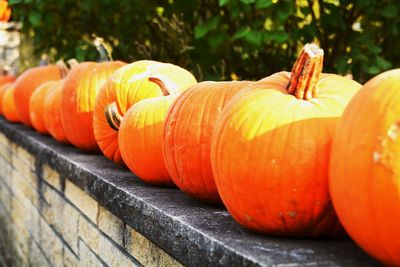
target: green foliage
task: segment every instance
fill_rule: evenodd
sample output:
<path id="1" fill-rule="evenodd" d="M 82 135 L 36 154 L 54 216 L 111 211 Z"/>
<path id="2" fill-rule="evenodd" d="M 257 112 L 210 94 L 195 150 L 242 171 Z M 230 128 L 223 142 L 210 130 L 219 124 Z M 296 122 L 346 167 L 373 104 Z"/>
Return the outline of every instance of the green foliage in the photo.
<path id="1" fill-rule="evenodd" d="M 242 79 L 259 79 L 279 70 L 290 70 L 298 51 L 303 44 L 314 41 L 318 42 L 325 51 L 324 71 L 344 74 L 351 73 L 357 80 L 364 81 L 381 71 L 400 66 L 400 49 L 396 49 L 400 30 L 400 2 L 396 0 L 225 0 L 166 0 L 162 1 L 104 0 L 9 0 L 13 8 L 13 19 L 23 22 L 23 30 L 33 43 L 36 55 L 46 52 L 51 54 L 54 58 L 69 58 L 74 57 L 81 61 L 86 60 L 97 60 L 96 50 L 91 43 L 93 34 L 102 37 L 113 46 L 113 58 L 129 62 L 141 59 L 152 59 L 174 63 L 191 70 L 201 79 L 223 80 L 238 77 Z"/>

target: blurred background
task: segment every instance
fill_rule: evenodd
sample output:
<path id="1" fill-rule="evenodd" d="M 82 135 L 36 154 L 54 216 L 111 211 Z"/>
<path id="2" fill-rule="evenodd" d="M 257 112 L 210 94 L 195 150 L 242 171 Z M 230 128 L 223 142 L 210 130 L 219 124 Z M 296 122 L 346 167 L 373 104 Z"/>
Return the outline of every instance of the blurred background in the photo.
<path id="1" fill-rule="evenodd" d="M 192 71 L 201 80 L 259 79 L 280 70 L 290 70 L 292 65 L 301 46 L 308 42 L 317 42 L 325 51 L 324 71 L 342 74 L 351 74 L 357 81 L 364 82 L 377 73 L 400 66 L 400 47 L 398 43 L 400 28 L 400 0 L 195 0 L 167 0 L 163 1 L 141 0 L 8 0 L 12 10 L 11 21 L 21 22 L 20 71 L 30 66 L 37 65 L 44 60 L 53 61 L 60 59 L 76 58 L 80 61 L 97 59 L 97 52 L 92 44 L 93 34 L 102 37 L 112 48 L 113 58 L 129 62 L 141 59 L 152 59 L 177 64 Z"/>

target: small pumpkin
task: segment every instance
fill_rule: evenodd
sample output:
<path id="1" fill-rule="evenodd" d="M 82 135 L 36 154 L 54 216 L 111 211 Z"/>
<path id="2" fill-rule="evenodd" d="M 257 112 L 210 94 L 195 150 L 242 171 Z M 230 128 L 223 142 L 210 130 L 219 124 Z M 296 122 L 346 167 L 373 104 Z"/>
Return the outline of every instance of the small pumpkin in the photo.
<path id="1" fill-rule="evenodd" d="M 361 85 L 354 81 L 344 77 L 332 74 L 322 74 L 323 50 L 312 44 L 304 47 L 291 72 L 279 72 L 251 85 L 236 95 L 224 108 L 217 121 L 212 139 L 211 158 L 212 166 L 218 190 L 223 202 L 235 220 L 244 226 L 258 232 L 284 236 L 299 236 L 344 235 L 332 206 L 328 189 L 328 167 L 331 144 L 335 127 L 346 105 L 353 95 L 360 89 Z"/>
<path id="2" fill-rule="evenodd" d="M 21 122 L 21 120 L 17 111 L 15 102 L 14 101 L 14 92 L 15 88 L 13 84 L 12 86 L 8 87 L 4 93 L 4 95 L 2 101 L 2 106 L 3 114 L 6 119 L 11 122 Z"/>
<path id="3" fill-rule="evenodd" d="M 44 101 L 49 91 L 53 90 L 54 86 L 63 81 L 61 80 L 59 81 L 49 81 L 42 84 L 32 93 L 29 104 L 30 118 L 33 128 L 40 133 L 44 134 L 48 133 L 45 123 L 45 121 L 47 118 L 44 113 L 44 105 L 45 105 Z"/>
<path id="4" fill-rule="evenodd" d="M 337 128 L 332 147 L 330 170 L 330 194 L 336 211 L 340 220 L 350 236 L 366 251 L 387 266 L 400 266 L 400 127 L 400 69 L 395 69 L 378 75 L 364 85 L 362 89 L 356 94 L 347 107 Z"/>
<path id="5" fill-rule="evenodd" d="M 44 119 L 45 126 L 49 134 L 56 140 L 60 142 L 66 143 L 67 141 L 61 119 L 61 113 L 62 93 L 62 89 L 64 81 L 63 79 L 55 84 L 51 90 L 46 94 L 44 101 L 44 108 L 43 112 L 45 120 Z"/>
<path id="6" fill-rule="evenodd" d="M 186 89 L 197 82 L 190 72 L 178 66 L 154 61 L 142 60 L 126 65 L 114 73 L 101 89 L 97 97 L 94 112 L 94 134 L 97 142 L 104 155 L 111 160 L 118 164 L 123 163 L 118 142 L 118 137 L 119 125 L 122 118 L 130 107 L 142 100 L 148 98 L 162 96 L 163 94 L 162 88 L 155 83 L 149 80 L 150 75 L 157 79 L 156 75 L 161 76 L 170 81 L 177 93 Z"/>
<path id="7" fill-rule="evenodd" d="M 171 177 L 175 184 L 183 191 L 191 196 L 206 202 L 213 203 L 219 203 L 221 202 L 213 176 L 210 159 L 211 140 L 216 120 L 225 104 L 236 94 L 251 83 L 246 81 L 238 82 L 233 81 L 231 82 L 202 82 L 193 86 L 178 97 L 173 103 L 169 111 L 164 125 L 163 144 L 163 150 L 166 166 Z"/>
<path id="8" fill-rule="evenodd" d="M 0 115 L 3 115 L 2 100 L 4 96 L 5 91 L 14 84 L 11 82 L 7 82 L 9 83 L 5 83 L 1 85 L 0 86 Z"/>
<path id="9" fill-rule="evenodd" d="M 43 66 L 31 68 L 27 70 L 20 75 L 15 82 L 14 99 L 16 105 L 17 111 L 21 120 L 24 124 L 28 126 L 32 126 L 30 117 L 29 108 L 30 98 L 34 91 L 42 84 L 48 81 L 53 81 L 62 79 L 66 75 L 67 69 L 61 66 L 57 65 L 49 65 L 47 66 Z"/>
<path id="10" fill-rule="evenodd" d="M 103 62 L 99 63 L 91 62 L 84 62 L 73 68 L 65 80 L 62 91 L 61 118 L 66 137 L 71 144 L 87 152 L 98 152 L 99 149 L 94 136 L 93 129 L 93 113 L 96 96 L 100 88 L 114 72 L 126 63 L 119 61 Z"/>

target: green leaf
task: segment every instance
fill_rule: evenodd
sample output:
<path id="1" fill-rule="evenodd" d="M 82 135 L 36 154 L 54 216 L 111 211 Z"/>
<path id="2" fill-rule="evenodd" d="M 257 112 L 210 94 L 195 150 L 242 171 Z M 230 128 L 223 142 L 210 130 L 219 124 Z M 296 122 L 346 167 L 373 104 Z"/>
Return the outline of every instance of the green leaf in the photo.
<path id="1" fill-rule="evenodd" d="M 248 31 L 245 36 L 246 41 L 249 43 L 258 47 L 261 46 L 262 40 L 263 40 L 263 36 L 262 32 L 256 31 Z"/>
<path id="2" fill-rule="evenodd" d="M 40 25 L 41 23 L 41 13 L 37 11 L 34 10 L 29 13 L 29 21 L 32 25 L 32 26 L 36 27 Z"/>
<path id="3" fill-rule="evenodd" d="M 377 66 L 382 70 L 386 70 L 391 68 L 392 66 L 392 64 L 383 58 L 381 57 L 377 57 L 376 62 Z"/>
<path id="4" fill-rule="evenodd" d="M 209 20 L 205 23 L 197 26 L 195 28 L 195 38 L 198 39 L 202 38 L 204 36 L 210 31 L 216 29 L 219 23 L 220 19 L 219 17 L 213 17 L 213 18 Z"/>
<path id="5" fill-rule="evenodd" d="M 380 68 L 379 68 L 376 66 L 371 66 L 367 68 L 367 72 L 372 75 L 376 75 L 377 74 L 381 71 Z"/>
<path id="6" fill-rule="evenodd" d="M 236 32 L 232 38 L 234 40 L 242 38 L 250 31 L 249 28 L 245 27 L 243 28 L 241 28 L 237 31 Z"/>
<path id="7" fill-rule="evenodd" d="M 229 1 L 230 0 L 219 0 L 219 6 L 223 6 L 227 4 Z"/>
<path id="8" fill-rule="evenodd" d="M 397 10 L 396 6 L 390 5 L 388 5 L 384 7 L 381 11 L 382 16 L 386 17 L 387 18 L 395 18 L 397 15 Z"/>
<path id="9" fill-rule="evenodd" d="M 271 6 L 272 4 L 273 6 L 273 1 L 271 0 L 257 0 L 256 4 L 256 8 L 267 8 Z"/>
<path id="10" fill-rule="evenodd" d="M 255 2 L 255 0 L 241 0 L 242 3 L 247 4 L 251 4 Z"/>

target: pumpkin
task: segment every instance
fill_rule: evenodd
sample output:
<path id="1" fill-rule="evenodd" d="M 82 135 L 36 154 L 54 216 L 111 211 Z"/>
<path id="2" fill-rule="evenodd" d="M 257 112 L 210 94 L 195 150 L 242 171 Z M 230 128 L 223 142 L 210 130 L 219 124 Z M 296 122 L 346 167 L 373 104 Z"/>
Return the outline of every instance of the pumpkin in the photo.
<path id="1" fill-rule="evenodd" d="M 13 83 L 16 79 L 17 78 L 13 75 L 3 75 L 1 76 L 0 77 L 0 85 L 2 85 L 8 83 Z"/>
<path id="2" fill-rule="evenodd" d="M 196 80 L 191 73 L 184 69 L 175 65 L 152 61 L 142 60 L 130 64 L 123 67 L 114 73 L 101 89 L 97 97 L 94 112 L 94 134 L 97 142 L 104 155 L 111 160 L 118 164 L 123 163 L 118 142 L 118 135 L 119 125 L 123 116 L 131 106 L 140 101 L 147 98 L 162 96 L 163 94 L 162 87 L 149 80 L 150 75 L 155 82 L 158 76 L 162 76 L 161 79 L 168 80 L 171 84 L 170 89 L 174 89 L 178 93 L 196 83 Z"/>
<path id="3" fill-rule="evenodd" d="M 84 62 L 73 68 L 65 80 L 62 91 L 61 116 L 62 124 L 68 141 L 75 146 L 87 152 L 98 152 L 99 148 L 94 137 L 93 128 L 93 113 L 95 100 L 99 89 L 102 85 L 111 75 L 114 72 L 126 63 L 118 61 L 104 62 L 100 63 L 90 62 Z"/>
<path id="4" fill-rule="evenodd" d="M 44 107 L 43 112 L 45 120 L 44 119 L 45 126 L 49 134 L 56 140 L 60 142 L 66 143 L 67 141 L 61 119 L 61 111 L 62 93 L 62 89 L 64 81 L 65 80 L 61 80 L 54 85 L 51 90 L 49 90 L 44 100 Z"/>
<path id="5" fill-rule="evenodd" d="M 28 126 L 32 126 L 30 117 L 29 108 L 30 98 L 34 91 L 42 84 L 48 81 L 52 81 L 59 80 L 65 76 L 67 70 L 61 66 L 55 65 L 50 65 L 46 66 L 35 67 L 27 70 L 20 75 L 15 82 L 14 99 L 16 105 L 17 111 L 21 120 L 24 124 Z"/>
<path id="6" fill-rule="evenodd" d="M 330 192 L 334 207 L 342 224 L 352 238 L 366 251 L 387 266 L 400 266 L 400 127 L 400 69 L 395 69 L 378 75 L 364 85 L 351 101 L 347 107 L 337 128 L 332 147 L 330 170 Z"/>
<path id="7" fill-rule="evenodd" d="M 11 82 L 7 82 L 9 83 L 5 83 L 1 85 L 0 86 L 0 115 L 3 115 L 2 100 L 4 96 L 4 94 L 8 88 L 12 86 L 13 83 Z"/>
<path id="8" fill-rule="evenodd" d="M 2 108 L 3 114 L 6 119 L 11 122 L 21 122 L 21 120 L 18 113 L 17 114 L 16 105 L 14 101 L 14 92 L 15 88 L 14 85 L 13 85 L 6 89 L 2 101 Z"/>
<path id="9" fill-rule="evenodd" d="M 48 132 L 45 123 L 45 121 L 47 118 L 44 113 L 44 101 L 49 91 L 53 90 L 54 86 L 60 83 L 62 81 L 49 81 L 42 84 L 32 93 L 29 104 L 30 118 L 33 128 L 40 133 L 47 134 Z"/>
<path id="10" fill-rule="evenodd" d="M 123 118 L 120 126 L 119 135 L 120 152 L 125 163 L 130 170 L 145 182 L 157 185 L 174 185 L 165 166 L 162 150 L 162 146 L 163 124 L 169 107 L 176 96 L 171 94 L 170 96 L 145 99 L 136 104 L 129 109 Z"/>
<path id="11" fill-rule="evenodd" d="M 225 104 L 236 94 L 243 88 L 252 82 L 204 82 L 196 84 L 179 96 L 174 102 L 169 110 L 164 126 L 163 141 L 163 152 L 167 169 L 174 183 L 184 192 L 200 200 L 211 203 L 221 203 L 220 198 L 215 183 L 210 160 L 211 138 L 214 128 L 216 120 Z"/>
<path id="12" fill-rule="evenodd" d="M 299 236 L 344 235 L 332 206 L 328 190 L 328 167 L 331 144 L 335 127 L 348 101 L 357 92 L 361 85 L 347 78 L 332 74 L 322 74 L 323 51 L 313 44 L 309 44 L 304 47 L 291 72 L 279 72 L 251 85 L 239 93 L 226 105 L 217 121 L 212 139 L 211 156 L 212 167 L 218 190 L 223 202 L 234 219 L 245 227 L 258 232 L 284 236 Z"/>

